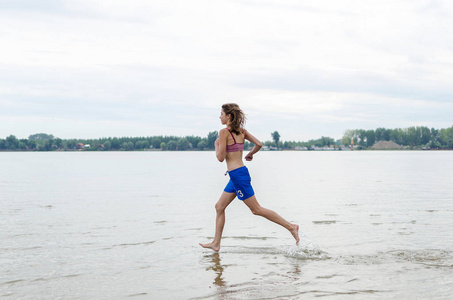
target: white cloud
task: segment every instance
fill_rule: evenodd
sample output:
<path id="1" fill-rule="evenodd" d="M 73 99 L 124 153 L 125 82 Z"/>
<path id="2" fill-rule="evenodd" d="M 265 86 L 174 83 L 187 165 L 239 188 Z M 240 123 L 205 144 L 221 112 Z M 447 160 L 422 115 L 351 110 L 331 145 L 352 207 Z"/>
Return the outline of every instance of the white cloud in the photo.
<path id="1" fill-rule="evenodd" d="M 0 11 L 1 44 L 9 46 L 0 48 L 0 120 L 4 125 L 0 127 L 0 137 L 13 133 L 27 136 L 36 131 L 34 125 L 47 124 L 49 133 L 55 133 L 52 127 L 59 128 L 61 138 L 79 131 L 81 137 L 95 134 L 106 136 L 128 132 L 131 136 L 147 130 L 151 134 L 190 134 L 191 126 L 194 134 L 206 133 L 218 128 L 217 114 L 222 102 L 239 102 L 249 114 L 249 123 L 258 133 L 281 128 L 296 139 L 304 126 L 310 130 L 305 136 L 336 135 L 349 128 L 407 126 L 423 123 L 428 126 L 451 126 L 453 62 L 453 5 L 447 1 L 391 1 L 369 2 L 345 1 L 192 1 L 99 0 L 91 1 L 41 1 L 17 0 L 1 2 Z M 66 127 L 59 126 L 59 118 L 67 120 Z M 273 119 L 264 123 L 260 117 Z"/>

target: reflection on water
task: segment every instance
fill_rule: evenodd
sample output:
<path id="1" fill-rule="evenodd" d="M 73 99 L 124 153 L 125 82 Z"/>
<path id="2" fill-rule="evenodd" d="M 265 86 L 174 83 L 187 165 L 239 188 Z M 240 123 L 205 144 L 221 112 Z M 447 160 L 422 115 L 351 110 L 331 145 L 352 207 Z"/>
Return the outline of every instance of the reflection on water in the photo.
<path id="1" fill-rule="evenodd" d="M 205 270 L 209 271 L 210 270 L 214 271 L 214 272 L 216 276 L 213 282 L 214 285 L 222 289 L 226 286 L 226 282 L 224 280 L 222 276 L 224 269 L 224 268 L 221 264 L 220 254 L 216 252 L 210 255 L 206 255 L 205 258 L 212 264 Z"/>

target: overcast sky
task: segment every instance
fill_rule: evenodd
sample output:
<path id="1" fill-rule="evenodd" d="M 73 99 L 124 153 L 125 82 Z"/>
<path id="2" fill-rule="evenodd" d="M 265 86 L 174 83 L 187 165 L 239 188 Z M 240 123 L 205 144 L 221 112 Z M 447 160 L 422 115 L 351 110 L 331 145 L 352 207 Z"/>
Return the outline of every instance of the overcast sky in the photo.
<path id="1" fill-rule="evenodd" d="M 112 136 L 194 135 L 203 136 L 222 127 L 219 121 L 220 107 L 224 102 L 237 102 L 249 117 L 246 128 L 261 140 L 270 140 L 272 131 L 278 130 L 282 140 L 305 140 L 328 136 L 339 140 L 347 129 L 403 128 L 411 126 L 445 128 L 453 126 L 453 1 L 418 1 L 408 0 L 350 1 L 230 0 L 226 1 L 114 0 L 0 0 L 0 139 L 12 134 L 25 139 L 31 134 L 44 132 L 62 138 L 96 138 Z"/>

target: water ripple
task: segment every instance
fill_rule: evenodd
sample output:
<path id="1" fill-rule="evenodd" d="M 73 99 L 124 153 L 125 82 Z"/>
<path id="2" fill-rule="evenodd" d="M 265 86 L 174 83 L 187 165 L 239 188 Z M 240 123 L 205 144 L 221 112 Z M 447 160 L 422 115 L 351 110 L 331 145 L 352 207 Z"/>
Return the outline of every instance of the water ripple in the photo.
<path id="1" fill-rule="evenodd" d="M 112 245 L 111 247 L 105 248 L 103 249 L 105 250 L 114 249 L 112 248 L 119 247 L 129 247 L 134 246 L 149 245 L 154 243 L 157 241 L 149 241 L 145 242 L 131 243 L 127 243 Z"/>
<path id="2" fill-rule="evenodd" d="M 349 265 L 362 265 L 385 264 L 396 262 L 406 262 L 424 265 L 430 267 L 440 267 L 453 268 L 453 251 L 442 250 L 438 249 L 426 249 L 424 250 L 393 250 L 385 252 L 379 252 L 375 254 L 363 255 L 352 255 L 340 256 L 336 259 L 339 263 Z"/>

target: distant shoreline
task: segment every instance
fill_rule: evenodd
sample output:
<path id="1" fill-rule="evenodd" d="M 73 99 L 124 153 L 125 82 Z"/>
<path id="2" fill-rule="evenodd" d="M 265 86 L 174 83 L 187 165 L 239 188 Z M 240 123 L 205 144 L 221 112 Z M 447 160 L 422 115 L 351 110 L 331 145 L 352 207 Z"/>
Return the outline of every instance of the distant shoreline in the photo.
<path id="1" fill-rule="evenodd" d="M 199 149 L 183 150 L 163 150 L 159 149 L 139 150 L 97 150 L 75 149 L 65 149 L 63 150 L 0 150 L 0 153 L 9 153 L 13 152 L 14 153 L 47 152 L 53 152 L 57 153 L 66 152 L 126 152 L 216 152 L 212 149 L 203 150 Z M 437 149 L 370 149 L 338 150 L 297 150 L 293 149 L 271 150 L 263 150 L 259 152 L 262 152 L 319 152 L 359 152 L 368 151 L 372 152 L 379 151 L 453 151 L 453 148 L 448 148 L 444 149 L 441 148 Z"/>

